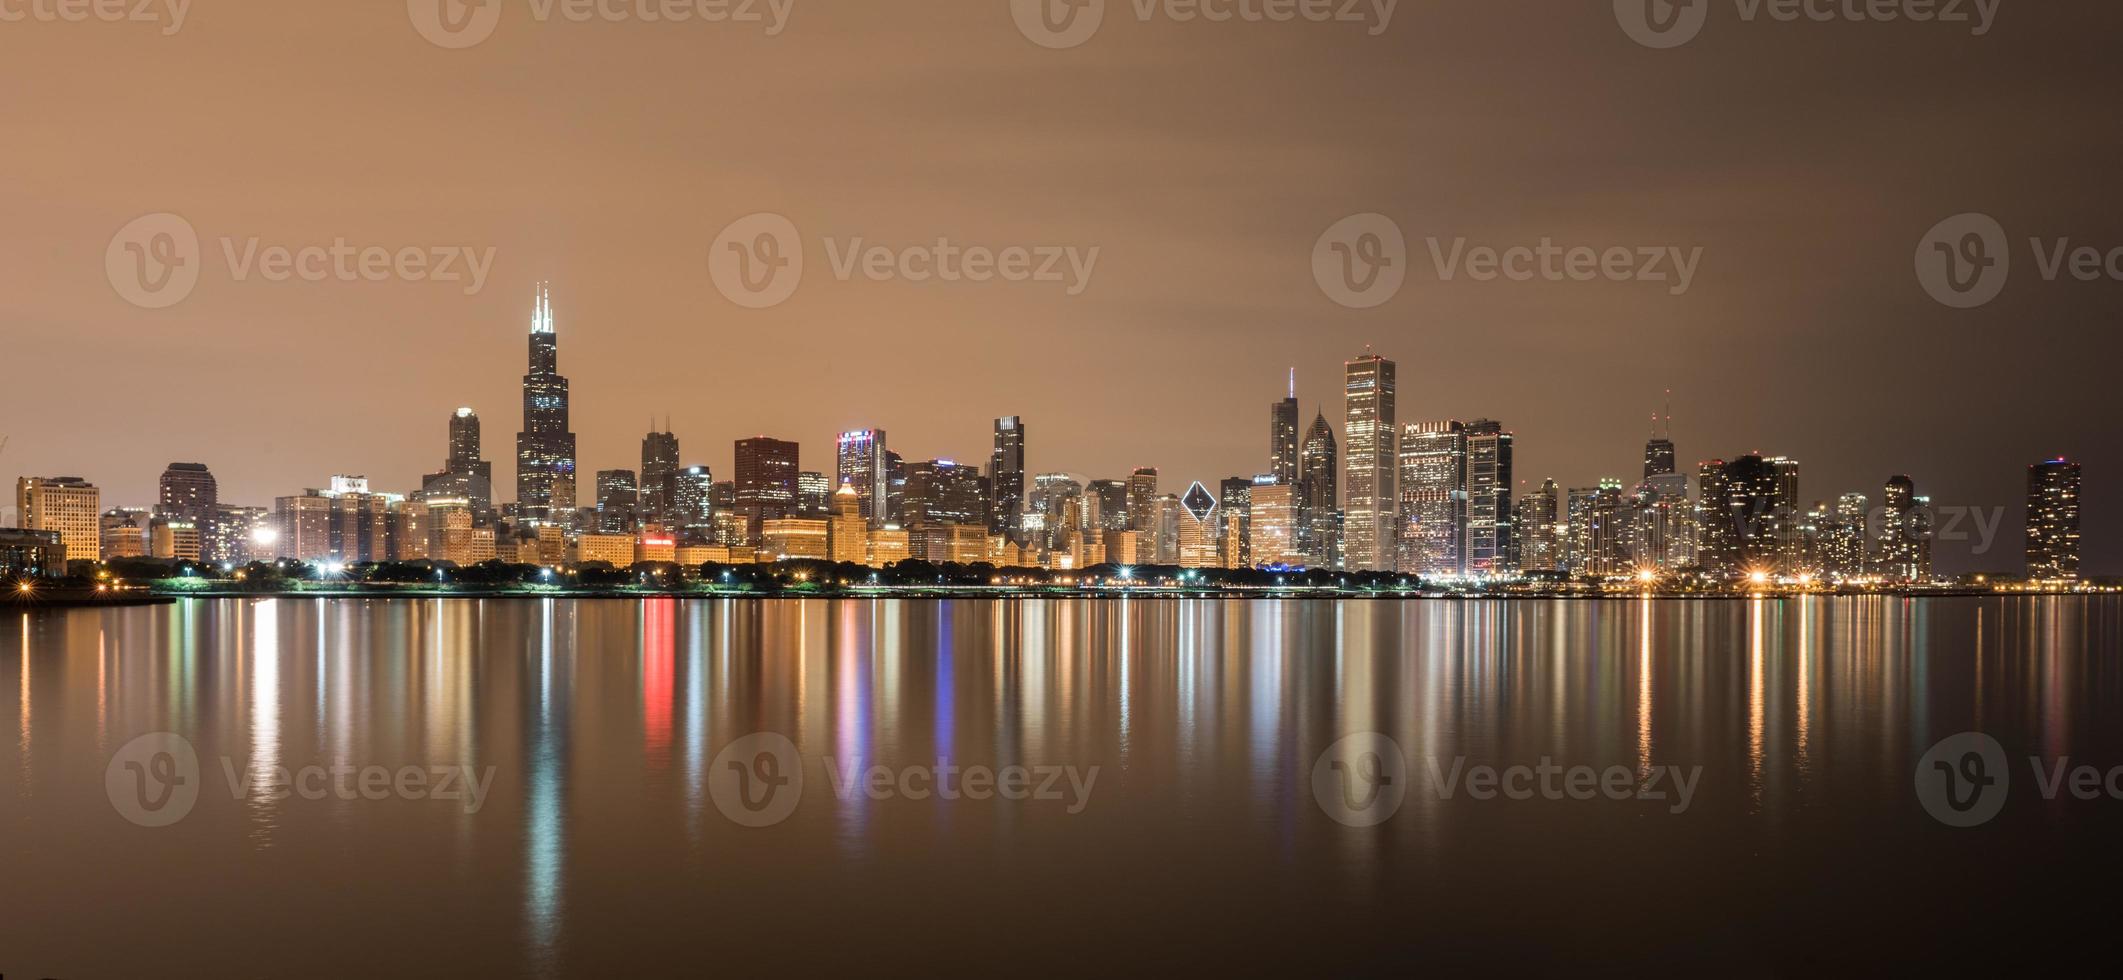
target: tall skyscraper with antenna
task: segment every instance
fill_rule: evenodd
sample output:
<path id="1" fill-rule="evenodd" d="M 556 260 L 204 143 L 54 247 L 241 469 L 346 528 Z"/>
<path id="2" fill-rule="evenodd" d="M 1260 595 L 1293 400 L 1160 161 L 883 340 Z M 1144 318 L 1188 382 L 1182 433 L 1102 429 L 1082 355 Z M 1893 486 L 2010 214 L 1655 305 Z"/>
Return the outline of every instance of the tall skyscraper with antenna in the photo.
<path id="1" fill-rule="evenodd" d="M 557 371 L 557 337 L 549 287 L 543 283 L 539 285 L 529 341 L 529 372 L 523 379 L 524 424 L 517 440 L 517 497 L 522 518 L 533 523 L 546 523 L 576 507 L 576 435 L 570 430 L 569 381 Z"/>
<path id="2" fill-rule="evenodd" d="M 1297 482 L 1299 467 L 1299 405 L 1295 392 L 1294 368 L 1290 370 L 1288 396 L 1272 406 L 1271 431 L 1271 472 L 1278 483 L 1293 485 Z"/>

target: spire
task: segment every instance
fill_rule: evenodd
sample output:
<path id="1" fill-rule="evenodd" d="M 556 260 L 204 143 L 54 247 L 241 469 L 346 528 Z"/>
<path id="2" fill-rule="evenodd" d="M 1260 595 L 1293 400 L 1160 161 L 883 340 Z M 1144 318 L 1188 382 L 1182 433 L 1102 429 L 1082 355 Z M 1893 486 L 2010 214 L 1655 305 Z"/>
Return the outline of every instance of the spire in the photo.
<path id="1" fill-rule="evenodd" d="M 537 286 L 532 327 L 532 333 L 536 334 L 540 333 L 549 334 L 554 333 L 554 321 L 550 299 L 549 284 L 541 281 Z"/>
<path id="2" fill-rule="evenodd" d="M 1288 394 L 1288 399 L 1295 400 L 1295 369 L 1294 366 L 1289 369 Z"/>

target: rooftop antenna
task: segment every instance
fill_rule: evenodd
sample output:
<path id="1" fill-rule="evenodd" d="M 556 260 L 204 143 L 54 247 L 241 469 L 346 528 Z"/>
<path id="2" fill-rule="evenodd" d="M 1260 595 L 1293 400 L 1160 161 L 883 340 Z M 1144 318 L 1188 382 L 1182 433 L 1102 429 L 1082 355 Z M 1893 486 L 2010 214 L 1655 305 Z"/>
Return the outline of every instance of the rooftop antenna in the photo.
<path id="1" fill-rule="evenodd" d="M 1289 399 L 1295 399 L 1295 369 L 1293 365 L 1289 370 L 1288 395 Z"/>

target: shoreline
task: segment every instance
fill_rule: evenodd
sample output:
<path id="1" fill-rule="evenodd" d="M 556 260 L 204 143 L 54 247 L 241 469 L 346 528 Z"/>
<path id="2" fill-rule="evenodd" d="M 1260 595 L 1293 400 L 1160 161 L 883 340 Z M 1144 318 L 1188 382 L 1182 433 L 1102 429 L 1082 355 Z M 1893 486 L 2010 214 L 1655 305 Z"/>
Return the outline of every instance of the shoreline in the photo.
<path id="1" fill-rule="evenodd" d="M 1944 598 L 2091 597 L 2117 593 L 2086 591 L 2003 591 L 1979 589 L 1946 589 L 1915 591 L 1848 590 L 1733 592 L 1615 592 L 1575 591 L 1491 593 L 1317 589 L 1094 588 L 962 587 L 863 587 L 761 590 L 702 588 L 642 589 L 549 588 L 455 589 L 373 587 L 305 590 L 157 589 L 135 599 L 95 598 L 57 604 L 77 606 L 161 604 L 183 599 L 323 599 L 440 600 L 537 599 L 636 601 L 667 598 L 700 600 L 921 599 L 1039 600 L 1048 599 L 1124 600 L 1129 599 L 1259 599 L 1333 601 L 1592 601 L 1652 599 L 1706 601 L 1864 597 L 1904 599 Z"/>

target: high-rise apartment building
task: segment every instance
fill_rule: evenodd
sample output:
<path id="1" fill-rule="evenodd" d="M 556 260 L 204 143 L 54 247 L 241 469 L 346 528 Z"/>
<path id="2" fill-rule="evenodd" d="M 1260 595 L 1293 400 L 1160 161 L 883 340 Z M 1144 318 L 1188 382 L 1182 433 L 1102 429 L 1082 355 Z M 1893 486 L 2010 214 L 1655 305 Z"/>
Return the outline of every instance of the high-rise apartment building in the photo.
<path id="1" fill-rule="evenodd" d="M 191 522 L 196 528 L 205 528 L 213 521 L 218 503 L 218 484 L 206 465 L 197 463 L 171 463 L 160 477 L 155 517 Z"/>
<path id="2" fill-rule="evenodd" d="M 1518 571 L 1523 574 L 1550 574 L 1565 571 L 1561 532 L 1558 519 L 1561 493 L 1555 480 L 1545 480 L 1541 488 L 1518 499 L 1514 506 L 1513 532 L 1517 540 Z"/>
<path id="3" fill-rule="evenodd" d="M 2041 580 L 2074 580 L 2080 575 L 2080 510 L 2082 466 L 2063 458 L 2031 465 L 2028 476 L 2026 538 L 2026 559 L 2029 578 Z"/>
<path id="4" fill-rule="evenodd" d="M 53 478 L 22 477 L 18 481 L 17 502 L 20 525 L 25 530 L 59 533 L 67 561 L 96 561 L 100 558 L 102 543 L 100 489 L 80 477 L 65 476 Z"/>

